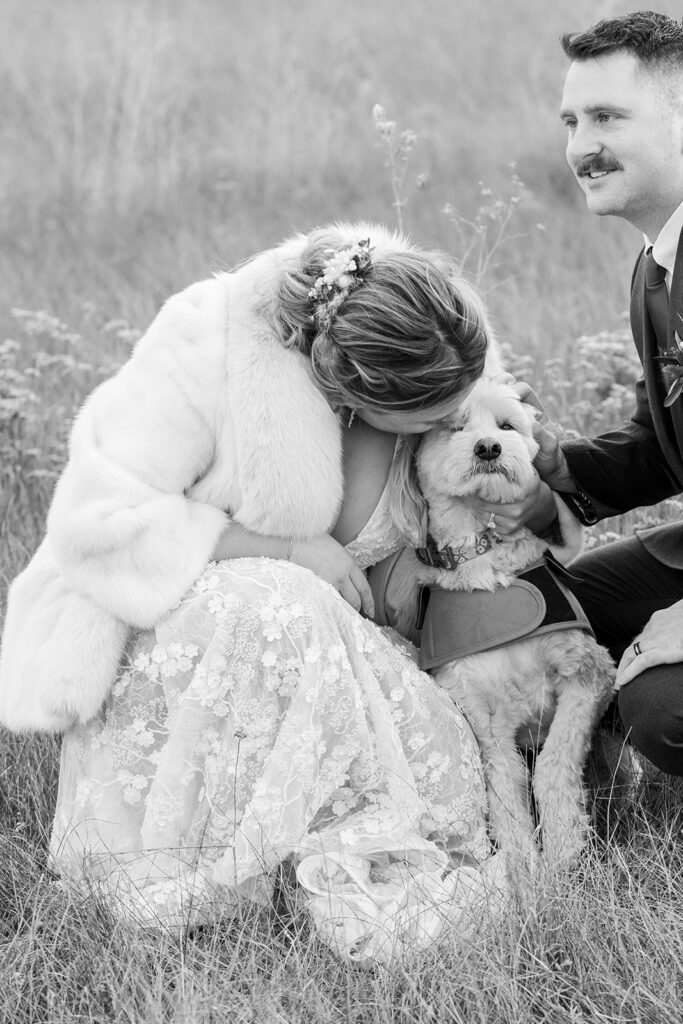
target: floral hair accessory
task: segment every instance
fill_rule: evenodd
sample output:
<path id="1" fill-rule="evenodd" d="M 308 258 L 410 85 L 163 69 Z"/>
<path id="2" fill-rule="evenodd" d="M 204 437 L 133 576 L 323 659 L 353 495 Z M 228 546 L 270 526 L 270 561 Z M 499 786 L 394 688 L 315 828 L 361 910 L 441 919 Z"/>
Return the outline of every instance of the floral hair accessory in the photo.
<path id="1" fill-rule="evenodd" d="M 327 250 L 332 254 L 323 266 L 323 274 L 316 279 L 313 287 L 309 292 L 309 297 L 315 300 L 314 311 L 314 318 L 320 327 L 324 329 L 328 328 L 345 298 L 363 282 L 364 276 L 372 264 L 371 257 L 372 248 L 368 237 L 352 246 L 347 246 L 337 251 Z"/>

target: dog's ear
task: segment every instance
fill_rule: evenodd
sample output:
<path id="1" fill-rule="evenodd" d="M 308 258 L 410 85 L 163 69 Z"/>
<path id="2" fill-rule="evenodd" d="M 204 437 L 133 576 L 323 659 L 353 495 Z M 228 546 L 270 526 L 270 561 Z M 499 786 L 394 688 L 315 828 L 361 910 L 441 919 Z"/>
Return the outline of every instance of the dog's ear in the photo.
<path id="1" fill-rule="evenodd" d="M 400 448 L 393 461 L 390 476 L 390 508 L 393 521 L 395 525 L 413 547 L 422 547 L 426 544 L 428 524 L 428 506 L 420 490 L 418 481 L 415 456 L 416 449 L 419 439 L 412 440 L 407 438 L 402 440 Z"/>

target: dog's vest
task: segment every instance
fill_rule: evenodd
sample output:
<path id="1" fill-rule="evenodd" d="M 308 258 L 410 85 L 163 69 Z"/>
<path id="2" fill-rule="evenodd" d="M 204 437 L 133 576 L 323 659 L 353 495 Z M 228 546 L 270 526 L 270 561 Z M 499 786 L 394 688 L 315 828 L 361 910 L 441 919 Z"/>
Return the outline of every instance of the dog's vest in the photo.
<path id="1" fill-rule="evenodd" d="M 589 622 L 577 599 L 559 579 L 558 574 L 568 572 L 550 556 L 541 559 L 518 574 L 508 587 L 493 591 L 454 591 L 428 585 L 422 588 L 419 616 L 415 631 L 410 638 L 420 645 L 420 667 L 424 670 L 437 668 L 453 660 L 502 646 L 524 638 L 567 629 L 581 629 L 593 633 Z M 400 553 L 384 564 L 382 571 L 371 578 L 376 610 L 376 621 L 381 625 L 391 625 L 392 613 L 385 600 L 386 588 Z"/>

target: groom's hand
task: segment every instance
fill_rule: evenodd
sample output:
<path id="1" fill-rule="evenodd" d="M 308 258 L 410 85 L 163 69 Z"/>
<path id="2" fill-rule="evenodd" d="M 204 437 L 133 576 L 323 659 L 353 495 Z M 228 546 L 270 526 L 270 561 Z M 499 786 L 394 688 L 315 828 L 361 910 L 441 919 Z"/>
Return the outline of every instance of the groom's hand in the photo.
<path id="1" fill-rule="evenodd" d="M 646 670 L 654 666 L 666 664 L 676 664 L 683 661 L 683 632 L 681 628 L 683 621 L 683 601 L 678 601 L 667 608 L 658 610 L 653 614 L 640 635 L 636 638 L 638 645 L 637 651 L 631 643 L 624 653 L 617 670 L 615 688 L 619 689 Z"/>
<path id="2" fill-rule="evenodd" d="M 576 491 L 576 486 L 570 473 L 566 459 L 560 445 L 557 429 L 550 422 L 543 406 L 535 392 L 526 382 L 520 381 L 512 385 L 522 401 L 534 407 L 539 413 L 534 423 L 533 430 L 534 437 L 539 446 L 539 451 L 534 460 L 534 465 L 541 479 L 557 491 Z"/>

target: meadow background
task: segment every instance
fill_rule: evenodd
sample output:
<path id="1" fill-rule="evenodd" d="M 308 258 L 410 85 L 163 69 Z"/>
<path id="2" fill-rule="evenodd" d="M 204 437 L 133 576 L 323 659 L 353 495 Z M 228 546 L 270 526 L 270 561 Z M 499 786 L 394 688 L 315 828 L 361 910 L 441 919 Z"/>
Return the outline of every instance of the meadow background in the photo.
<path id="1" fill-rule="evenodd" d="M 521 0 L 345 0 L 0 0 L 0 618 L 9 582 L 37 546 L 72 416 L 86 392 L 119 365 L 167 295 L 294 232 L 334 219 L 361 218 L 397 223 L 386 136 L 397 142 L 403 222 L 416 242 L 452 251 L 483 290 L 513 367 L 538 386 L 550 412 L 568 432 L 594 432 L 628 414 L 636 369 L 625 323 L 630 268 L 640 240 L 632 227 L 590 216 L 563 158 L 564 140 L 557 113 L 565 64 L 558 35 L 630 8 L 612 2 Z M 249 911 L 203 934 L 149 936 L 114 922 L 101 902 L 59 890 L 46 867 L 45 851 L 56 791 L 58 741 L 0 734 L 0 1021 L 324 1021 L 679 1022 L 683 1014 L 683 859 L 681 855 L 681 794 L 668 778 L 648 772 L 633 810 L 571 877 L 560 877 L 500 927 L 483 920 L 478 939 L 463 946 L 455 935 L 441 948 L 389 973 L 338 965 L 300 922 L 284 928 L 271 916 Z M 602 543 L 641 524 L 681 513 L 673 501 L 599 526 L 590 543 Z M 378 103 L 398 128 L 382 138 L 371 112 Z M 658 10 L 680 17 L 676 4 L 659 2 Z"/>

